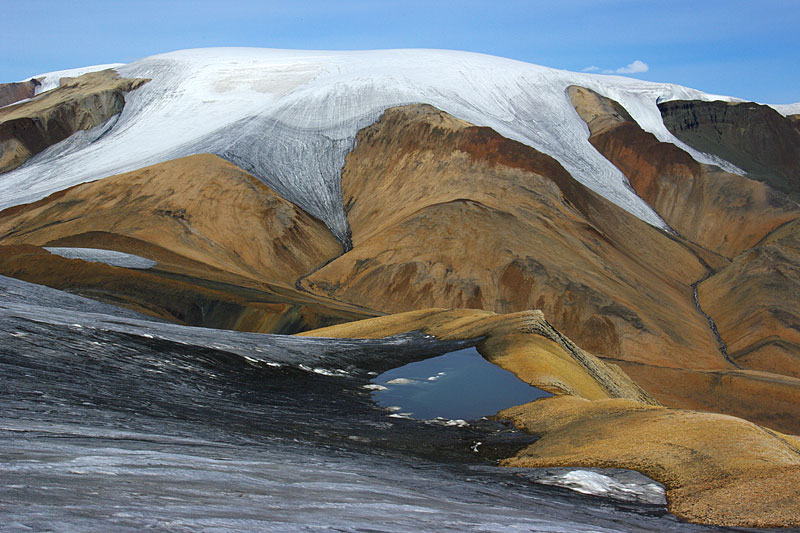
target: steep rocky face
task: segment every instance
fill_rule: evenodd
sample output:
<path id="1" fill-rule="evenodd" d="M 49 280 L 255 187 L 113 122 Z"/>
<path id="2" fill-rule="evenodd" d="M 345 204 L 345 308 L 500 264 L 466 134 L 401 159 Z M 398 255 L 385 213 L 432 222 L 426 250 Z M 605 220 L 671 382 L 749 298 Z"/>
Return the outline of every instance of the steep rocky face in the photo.
<path id="1" fill-rule="evenodd" d="M 0 108 L 4 107 L 19 101 L 31 98 L 34 96 L 36 87 L 38 87 L 42 84 L 36 79 L 32 79 L 24 82 L 6 83 L 0 84 Z"/>
<path id="2" fill-rule="evenodd" d="M 800 298 L 800 221 L 794 221 L 777 229 L 756 246 L 737 257 L 728 266 L 700 284 L 698 291 L 701 304 L 715 320 L 720 333 L 727 344 L 730 355 L 737 363 L 746 368 L 787 375 L 800 378 L 800 315 L 796 303 Z"/>
<path id="3" fill-rule="evenodd" d="M 121 111 L 124 105 L 124 93 L 138 88 L 148 80 L 120 78 L 112 69 L 88 74 L 75 78 L 65 78 L 59 88 L 47 92 L 32 100 L 0 109 L 0 173 L 15 169 L 32 156 L 65 139 L 77 131 L 90 129 L 104 122 Z"/>
<path id="4" fill-rule="evenodd" d="M 577 111 L 590 128 L 590 142 L 625 174 L 635 191 L 656 210 L 663 219 L 683 237 L 725 257 L 733 257 L 752 246 L 771 231 L 786 222 L 800 216 L 800 207 L 783 194 L 762 183 L 723 171 L 719 168 L 698 163 L 688 154 L 673 144 L 658 141 L 655 136 L 643 130 L 618 103 L 587 89 L 573 86 L 569 90 L 569 95 Z"/>
<path id="5" fill-rule="evenodd" d="M 674 135 L 697 150 L 717 155 L 746 171 L 749 177 L 764 182 L 795 199 L 800 198 L 800 132 L 793 125 L 791 119 L 786 118 L 770 107 L 749 102 L 741 103 L 694 101 L 670 101 L 659 104 L 664 123 Z"/>
<path id="6" fill-rule="evenodd" d="M 298 277 L 322 265 L 343 251 L 324 224 L 310 216 L 234 165 L 207 153 L 159 164 L 136 171 L 76 186 L 29 205 L 19 206 L 0 212 L 0 243 L 41 245 L 69 237 L 97 231 L 131 237 L 155 245 L 194 261 L 247 278 L 293 285 Z"/>
<path id="7" fill-rule="evenodd" d="M 355 248 L 302 280 L 300 285 L 315 293 L 387 312 L 426 307 L 470 307 L 502 312 L 542 309 L 550 322 L 583 347 L 599 354 L 656 362 L 669 366 L 726 367 L 703 317 L 693 308 L 691 283 L 707 272 L 698 259 L 682 244 L 609 203 L 571 178 L 557 162 L 529 147 L 504 138 L 487 128 L 477 128 L 426 105 L 389 109 L 378 123 L 362 130 L 343 170 L 342 187 Z"/>

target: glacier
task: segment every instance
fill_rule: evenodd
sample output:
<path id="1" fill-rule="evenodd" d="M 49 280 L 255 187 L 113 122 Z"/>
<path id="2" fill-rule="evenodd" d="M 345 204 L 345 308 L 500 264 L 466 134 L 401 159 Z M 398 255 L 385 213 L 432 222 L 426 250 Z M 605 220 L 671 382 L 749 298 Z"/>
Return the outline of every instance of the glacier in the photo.
<path id="1" fill-rule="evenodd" d="M 633 191 L 623 174 L 588 143 L 589 130 L 572 106 L 566 93 L 570 85 L 581 85 L 619 102 L 646 131 L 689 152 L 697 160 L 740 173 L 735 167 L 707 154 L 699 153 L 675 138 L 664 126 L 656 103 L 673 99 L 736 100 L 670 84 L 647 82 L 624 77 L 570 72 L 482 54 L 446 50 L 300 51 L 247 48 L 213 48 L 185 50 L 157 55 L 114 68 L 124 77 L 150 78 L 150 82 L 127 95 L 123 113 L 94 130 L 51 147 L 17 169 L 0 177 L 0 209 L 33 201 L 70 186 L 196 153 L 214 153 L 238 165 L 326 224 L 340 241 L 347 243 L 349 230 L 342 200 L 340 175 L 347 153 L 354 147 L 358 130 L 377 121 L 387 107 L 425 102 L 475 125 L 492 127 L 500 134 L 533 147 L 555 158 L 580 182 L 646 222 L 667 229 L 662 219 Z M 46 88 L 59 76 L 80 74 L 76 69 L 43 75 Z M 82 69 L 88 71 L 108 67 L 104 65 Z"/>

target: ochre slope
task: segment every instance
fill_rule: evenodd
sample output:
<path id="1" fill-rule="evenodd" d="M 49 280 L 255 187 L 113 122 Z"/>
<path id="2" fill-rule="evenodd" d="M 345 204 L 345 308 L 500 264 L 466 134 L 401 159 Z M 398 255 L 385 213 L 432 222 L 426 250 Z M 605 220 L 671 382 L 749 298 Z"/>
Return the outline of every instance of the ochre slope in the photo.
<path id="1" fill-rule="evenodd" d="M 756 246 L 735 258 L 729 265 L 699 285 L 698 292 L 700 301 L 707 313 L 714 318 L 721 336 L 726 341 L 731 358 L 745 368 L 783 374 L 800 378 L 800 311 L 796 305 L 800 300 L 800 221 L 794 221 L 774 231 Z"/>
<path id="2" fill-rule="evenodd" d="M 312 217 L 236 166 L 210 154 L 201 154 L 161 163 L 135 171 L 76 186 L 31 204 L 12 207 L 0 213 L 0 243 L 44 245 L 53 241 L 90 232 L 105 232 L 133 238 L 159 246 L 181 256 L 218 269 L 254 279 L 293 285 L 297 277 L 318 267 L 341 253 L 342 248 L 323 223 Z"/>
<path id="3" fill-rule="evenodd" d="M 664 405 L 677 408 L 692 409 L 736 416 L 777 431 L 800 435 L 800 418 L 797 413 L 800 402 L 800 380 L 786 375 L 744 369 L 714 370 L 682 369 L 656 366 L 626 361 L 603 359 L 617 364 L 644 390 L 655 391 L 654 396 Z"/>
<path id="4" fill-rule="evenodd" d="M 0 109 L 0 173 L 10 171 L 19 166 L 32 156 L 65 139 L 77 131 L 91 129 L 121 112 L 124 106 L 124 93 L 138 88 L 149 80 L 120 78 L 115 71 L 109 69 L 82 75 L 76 78 L 64 78 L 60 87 L 44 93 L 31 100 Z"/>
<path id="5" fill-rule="evenodd" d="M 500 464 L 512 467 L 542 467 L 565 466 L 608 467 L 635 469 L 666 485 L 669 511 L 681 518 L 706 524 L 753 527 L 783 527 L 800 525 L 800 438 L 773 432 L 741 419 L 722 415 L 652 406 L 624 399 L 590 401 L 572 396 L 559 396 L 500 411 L 499 416 L 513 420 L 517 426 L 541 436 L 537 441 Z"/>
<path id="6" fill-rule="evenodd" d="M 698 163 L 687 153 L 672 143 L 661 142 L 653 135 L 643 130 L 618 103 L 585 88 L 571 86 L 568 93 L 573 104 L 590 129 L 590 143 L 625 174 L 635 191 L 673 228 L 683 237 L 730 259 L 754 245 L 767 234 L 787 221 L 800 217 L 800 207 L 781 193 L 763 183 L 725 172 L 716 167 Z"/>
<path id="7" fill-rule="evenodd" d="M 706 268 L 685 245 L 620 209 L 574 180 L 555 160 L 525 145 L 503 138 L 490 129 L 471 126 L 427 105 L 388 109 L 380 121 L 362 131 L 343 171 L 342 186 L 355 248 L 304 279 L 300 284 L 313 292 L 386 312 L 404 311 L 424 307 L 475 307 L 503 313 L 541 308 L 556 327 L 585 348 L 599 354 L 667 365 L 707 368 L 727 368 L 704 318 L 694 308 L 690 284 L 706 274 Z"/>

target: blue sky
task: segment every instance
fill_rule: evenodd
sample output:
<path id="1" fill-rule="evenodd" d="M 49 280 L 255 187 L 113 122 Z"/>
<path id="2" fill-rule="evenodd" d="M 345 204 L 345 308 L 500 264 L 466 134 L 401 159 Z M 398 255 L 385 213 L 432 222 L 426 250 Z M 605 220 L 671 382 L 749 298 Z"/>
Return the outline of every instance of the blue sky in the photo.
<path id="1" fill-rule="evenodd" d="M 315 49 L 441 48 L 475 51 L 576 71 L 595 66 L 598 72 L 617 70 L 633 64 L 631 76 L 643 79 L 677 83 L 710 92 L 770 103 L 800 103 L 800 0 L 659 1 L 643 0 L 482 1 L 420 0 L 273 1 L 145 0 L 0 0 L 0 81 L 15 81 L 38 73 L 100 63 L 127 62 L 153 54 L 187 48 L 214 46 L 244 46 Z"/>

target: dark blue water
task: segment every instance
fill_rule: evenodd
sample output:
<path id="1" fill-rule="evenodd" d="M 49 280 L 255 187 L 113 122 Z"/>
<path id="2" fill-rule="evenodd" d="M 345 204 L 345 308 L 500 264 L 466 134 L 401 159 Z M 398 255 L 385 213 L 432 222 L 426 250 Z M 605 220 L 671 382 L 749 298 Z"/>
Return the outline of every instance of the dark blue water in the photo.
<path id="1" fill-rule="evenodd" d="M 459 350 L 390 370 L 371 380 L 374 385 L 387 388 L 373 392 L 373 399 L 381 406 L 417 419 L 431 419 L 439 417 L 454 420 L 471 420 L 496 414 L 500 410 L 553 395 L 547 392 L 529 385 L 519 379 L 512 373 L 484 359 L 475 347 Z"/>

